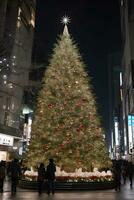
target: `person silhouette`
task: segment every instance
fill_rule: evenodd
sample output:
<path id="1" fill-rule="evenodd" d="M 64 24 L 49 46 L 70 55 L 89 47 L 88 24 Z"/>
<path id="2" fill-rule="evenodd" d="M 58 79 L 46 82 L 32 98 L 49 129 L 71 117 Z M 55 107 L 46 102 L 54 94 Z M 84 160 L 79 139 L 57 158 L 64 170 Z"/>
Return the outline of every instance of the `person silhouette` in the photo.
<path id="1" fill-rule="evenodd" d="M 115 184 L 115 189 L 116 191 L 120 191 L 121 187 L 121 167 L 119 162 L 117 161 L 116 161 L 113 166 L 113 172 Z"/>
<path id="2" fill-rule="evenodd" d="M 16 189 L 19 177 L 21 176 L 21 170 L 20 166 L 18 162 L 18 159 L 14 159 L 11 164 L 11 170 L 10 168 L 11 172 L 11 190 L 12 194 L 15 194 L 16 193 Z"/>
<path id="3" fill-rule="evenodd" d="M 0 192 L 3 192 L 3 187 L 5 176 L 5 172 L 6 170 L 4 161 L 1 161 L 0 164 Z"/>
<path id="4" fill-rule="evenodd" d="M 47 193 L 48 194 L 50 194 L 52 192 L 53 195 L 55 192 L 55 177 L 56 167 L 53 159 L 49 159 L 49 163 L 46 170 L 46 177 L 48 182 Z"/>
<path id="5" fill-rule="evenodd" d="M 127 173 L 127 168 L 128 164 L 127 161 L 123 161 L 121 170 L 122 174 L 123 181 L 124 185 L 126 183 Z"/>
<path id="6" fill-rule="evenodd" d="M 133 167 L 132 162 L 129 162 L 128 165 L 127 171 L 130 183 L 130 187 L 132 188 L 133 176 Z"/>
<path id="7" fill-rule="evenodd" d="M 37 177 L 38 183 L 38 193 L 41 194 L 43 189 L 43 185 L 45 177 L 45 168 L 43 163 L 40 163 L 40 165 L 38 169 L 38 179 Z"/>

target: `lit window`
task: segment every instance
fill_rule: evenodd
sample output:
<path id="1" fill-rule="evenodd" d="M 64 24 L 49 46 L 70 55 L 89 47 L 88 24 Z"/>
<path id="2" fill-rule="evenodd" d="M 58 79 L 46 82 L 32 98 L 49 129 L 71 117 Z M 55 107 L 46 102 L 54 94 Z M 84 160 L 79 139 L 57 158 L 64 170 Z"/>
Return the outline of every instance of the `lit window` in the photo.
<path id="1" fill-rule="evenodd" d="M 15 106 L 13 102 L 11 106 L 11 107 L 13 111 Z"/>
<path id="2" fill-rule="evenodd" d="M 122 88 L 121 90 L 120 88 L 120 92 L 121 102 L 123 99 Z"/>
<path id="3" fill-rule="evenodd" d="M 6 105 L 4 103 L 3 107 L 4 111 L 6 109 Z"/>
<path id="4" fill-rule="evenodd" d="M 7 75 L 5 73 L 3 76 L 3 79 L 7 79 Z"/>
<path id="5" fill-rule="evenodd" d="M 35 26 L 35 18 L 32 12 L 31 17 L 30 25 L 31 24 L 34 28 Z"/>
<path id="6" fill-rule="evenodd" d="M 21 12 L 21 8 L 19 8 L 18 13 L 18 17 L 20 17 Z"/>
<path id="7" fill-rule="evenodd" d="M 123 0 L 121 0 L 121 6 L 125 5 L 124 4 Z"/>
<path id="8" fill-rule="evenodd" d="M 122 72 L 120 72 L 120 86 L 122 86 Z"/>
<path id="9" fill-rule="evenodd" d="M 18 29 L 21 25 L 21 23 L 18 18 L 17 25 Z"/>
<path id="10" fill-rule="evenodd" d="M 13 89 L 11 88 L 13 88 L 13 84 L 11 83 L 8 84 L 9 88 Z"/>

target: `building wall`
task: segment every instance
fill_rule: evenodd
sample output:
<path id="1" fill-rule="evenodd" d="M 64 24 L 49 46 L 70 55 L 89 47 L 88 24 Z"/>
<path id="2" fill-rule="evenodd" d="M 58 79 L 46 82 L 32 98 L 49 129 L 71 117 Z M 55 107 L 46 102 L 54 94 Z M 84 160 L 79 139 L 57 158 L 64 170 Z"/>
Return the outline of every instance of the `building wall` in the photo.
<path id="1" fill-rule="evenodd" d="M 109 78 L 108 76 L 109 84 L 109 128 L 110 146 L 109 145 L 110 153 L 111 151 L 113 157 L 116 157 L 116 152 L 117 154 L 120 150 L 121 152 L 120 145 L 121 141 L 120 140 L 120 132 L 119 119 L 121 110 L 120 109 L 120 72 L 122 71 L 121 68 L 121 56 L 119 52 L 115 52 L 117 53 L 110 54 L 108 57 L 108 64 Z M 116 128 L 115 126 L 116 124 Z M 117 126 L 118 124 L 118 128 Z"/>
<path id="2" fill-rule="evenodd" d="M 6 14 L 7 0 L 4 0 L 0 1 L 0 42 L 2 40 L 4 32 L 4 26 L 6 15 Z"/>
<path id="3" fill-rule="evenodd" d="M 16 129 L 16 133 L 20 134 L 22 131 L 21 116 L 23 105 L 23 95 L 25 88 L 28 84 L 29 74 L 31 67 L 31 58 L 33 42 L 34 27 L 35 15 L 35 0 L 22 0 L 24 1 L 16 0 L 4 0 L 0 2 L 0 8 L 1 12 L 0 13 L 4 13 L 2 19 L 0 16 L 0 27 L 2 27 L 0 30 L 0 41 L 3 46 L 3 50 L 0 54 L 0 82 L 1 80 L 0 89 L 0 123 L 2 127 L 10 127 Z"/>
<path id="4" fill-rule="evenodd" d="M 132 0 L 122 0 L 121 3 L 121 18 L 122 38 L 122 57 L 123 77 L 123 98 L 122 102 L 123 112 L 123 128 L 125 139 L 126 152 L 129 151 L 131 145 L 130 144 L 130 139 L 128 129 L 128 115 L 130 114 L 134 114 L 134 92 L 132 89 L 132 75 L 133 77 L 132 70 L 132 62 L 134 59 L 134 36 L 133 38 L 134 32 L 134 1 Z"/>

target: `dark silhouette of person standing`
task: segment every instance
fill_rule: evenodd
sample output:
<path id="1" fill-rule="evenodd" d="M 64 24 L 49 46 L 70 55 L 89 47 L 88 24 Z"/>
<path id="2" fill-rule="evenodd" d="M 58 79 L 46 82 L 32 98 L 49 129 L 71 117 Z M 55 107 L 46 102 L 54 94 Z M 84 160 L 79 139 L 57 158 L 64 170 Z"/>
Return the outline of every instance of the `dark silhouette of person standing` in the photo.
<path id="1" fill-rule="evenodd" d="M 122 164 L 122 169 L 121 167 L 123 181 L 124 185 L 126 183 L 127 173 L 127 169 L 128 165 L 127 161 L 124 160 Z"/>
<path id="2" fill-rule="evenodd" d="M 116 191 L 120 191 L 121 187 L 121 167 L 119 162 L 117 161 L 116 161 L 113 167 L 113 172 L 115 184 L 115 189 Z"/>
<path id="3" fill-rule="evenodd" d="M 55 179 L 56 165 L 55 167 L 54 160 L 53 159 L 49 159 L 49 163 L 47 167 L 46 174 L 47 178 L 46 176 L 48 182 L 47 193 L 48 194 L 50 194 L 52 192 L 53 195 L 55 192 Z"/>
<path id="4" fill-rule="evenodd" d="M 130 187 L 132 188 L 133 176 L 133 167 L 132 162 L 130 162 L 128 163 L 128 167 L 127 171 L 130 183 Z"/>
<path id="5" fill-rule="evenodd" d="M 5 172 L 6 168 L 5 169 L 5 164 L 2 160 L 0 163 L 0 192 L 3 192 L 3 188 L 5 176 Z"/>
<path id="6" fill-rule="evenodd" d="M 14 159 L 11 164 L 11 190 L 12 194 L 15 194 L 16 193 L 16 189 L 20 175 L 21 175 L 21 169 L 18 162 L 18 159 Z"/>
<path id="7" fill-rule="evenodd" d="M 45 177 L 45 168 L 43 163 L 40 163 L 40 165 L 38 169 L 38 180 L 37 178 L 38 182 L 38 193 L 41 194 L 42 193 L 43 185 Z"/>

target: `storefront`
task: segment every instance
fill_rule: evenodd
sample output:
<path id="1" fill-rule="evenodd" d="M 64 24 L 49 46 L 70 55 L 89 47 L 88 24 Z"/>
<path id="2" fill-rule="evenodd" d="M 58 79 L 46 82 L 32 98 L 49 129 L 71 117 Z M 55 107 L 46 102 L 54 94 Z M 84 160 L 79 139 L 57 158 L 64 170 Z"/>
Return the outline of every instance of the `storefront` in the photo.
<path id="1" fill-rule="evenodd" d="M 0 133 L 0 160 L 4 160 L 5 161 L 9 160 L 9 152 L 11 152 L 14 144 L 14 137 L 12 136 Z"/>
<path id="2" fill-rule="evenodd" d="M 20 149 L 22 148 L 22 144 L 21 140 L 23 140 L 19 137 L 17 137 L 1 133 L 0 134 L 0 162 L 1 160 L 8 161 L 9 161 L 16 157 L 19 157 L 20 155 Z"/>

